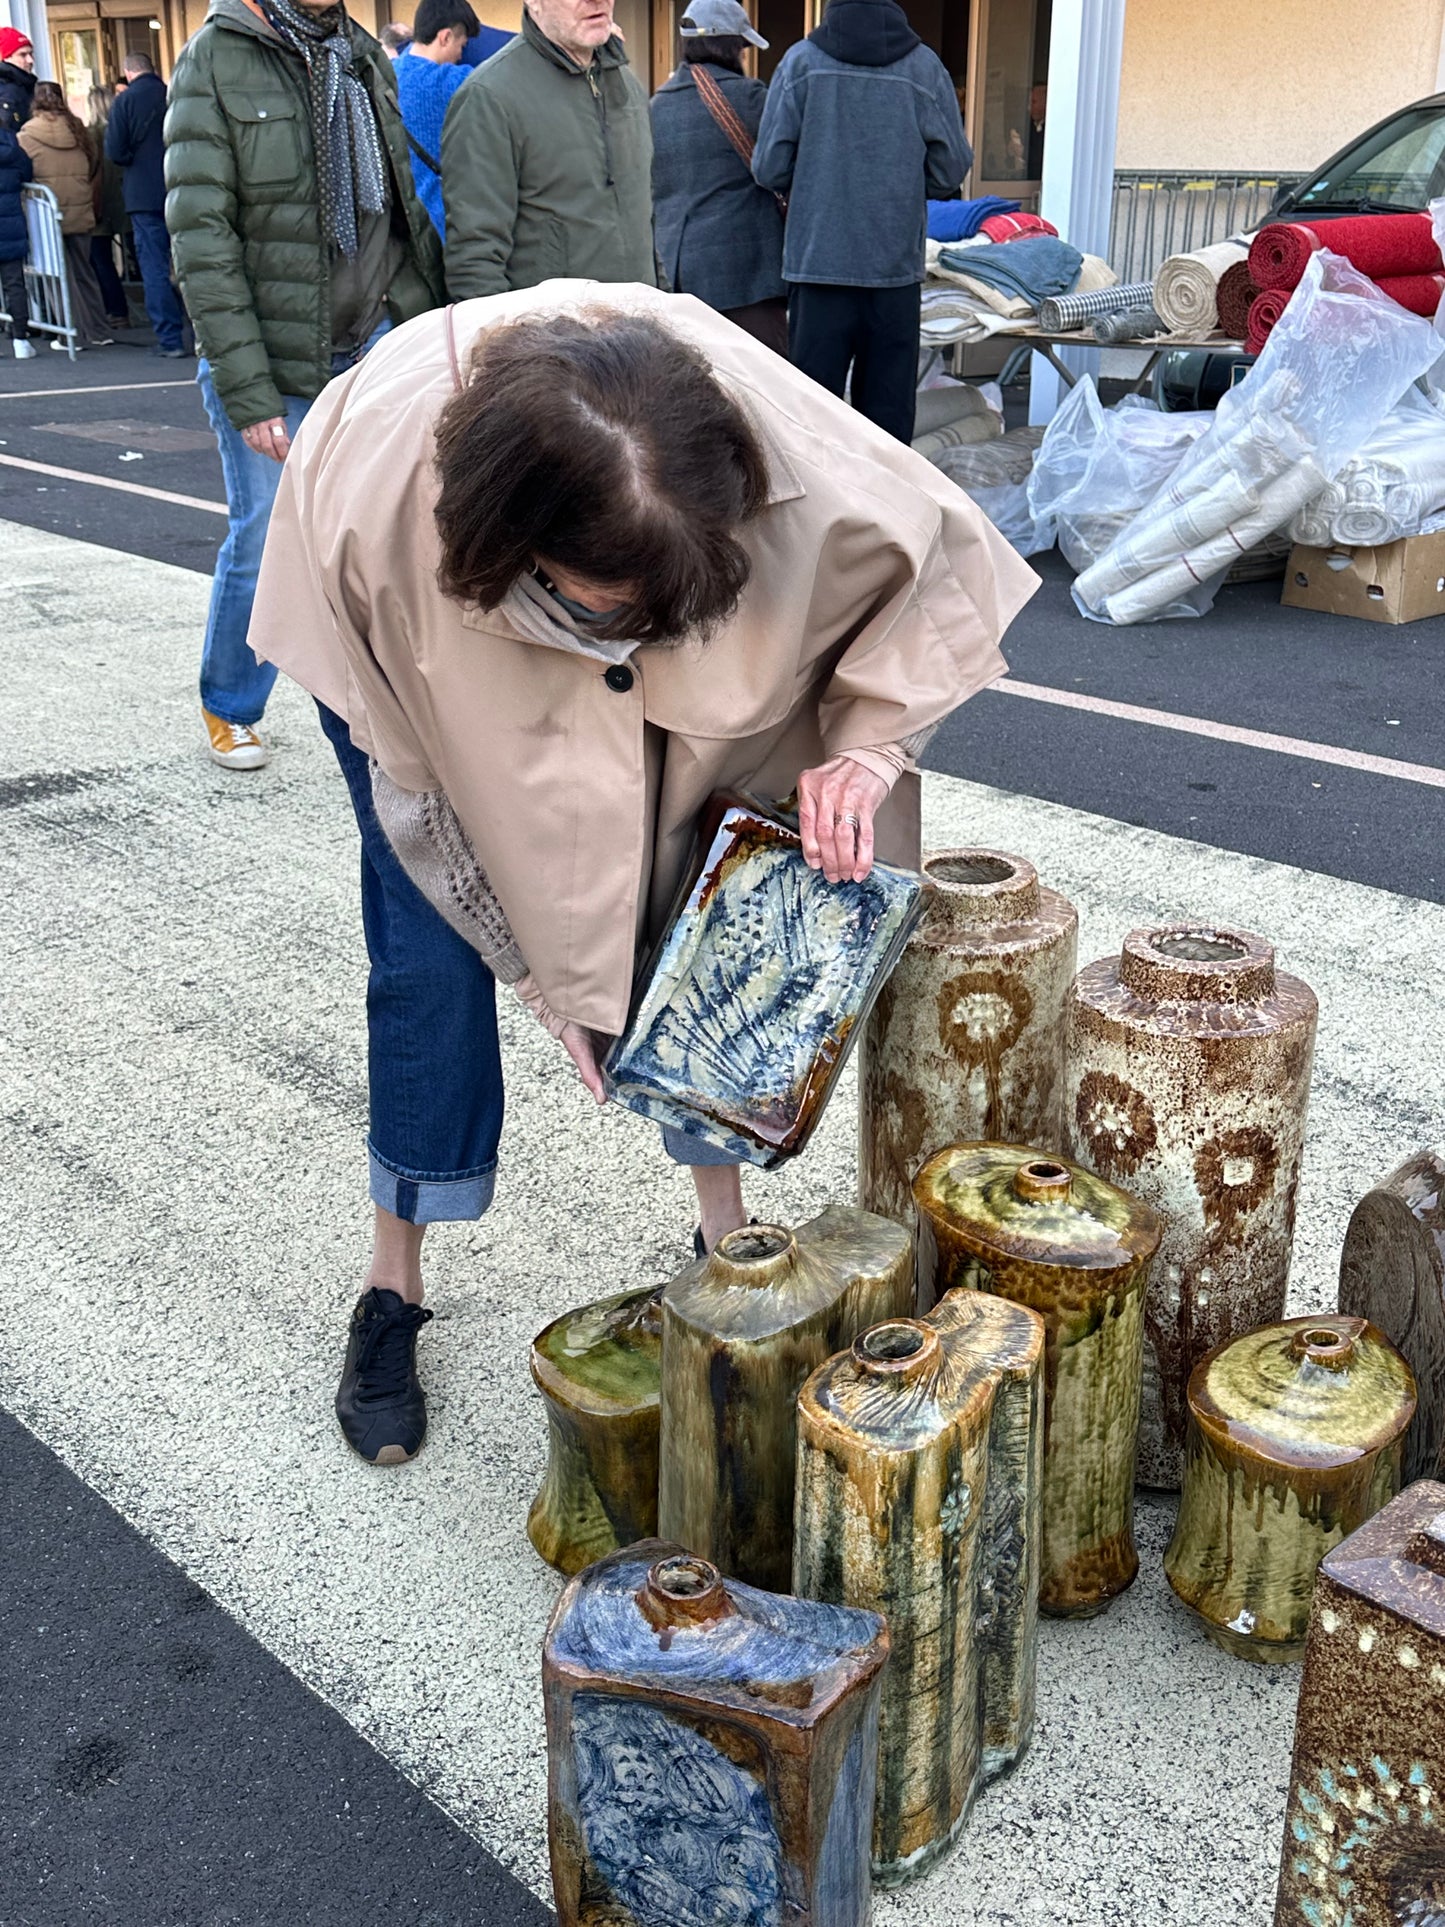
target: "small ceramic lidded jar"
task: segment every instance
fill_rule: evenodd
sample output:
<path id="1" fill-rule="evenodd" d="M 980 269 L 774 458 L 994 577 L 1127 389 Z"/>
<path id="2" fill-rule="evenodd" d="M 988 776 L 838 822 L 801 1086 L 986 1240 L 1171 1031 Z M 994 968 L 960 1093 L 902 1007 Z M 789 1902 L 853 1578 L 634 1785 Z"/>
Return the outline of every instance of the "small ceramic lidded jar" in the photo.
<path id="1" fill-rule="evenodd" d="M 544 1645 L 543 1670 L 549 1765 L 549 1846 L 559 1927 L 865 1927 L 869 1912 L 869 1846 L 874 1798 L 880 1674 L 889 1650 L 886 1628 L 876 1614 L 763 1593 L 723 1579 L 712 1565 L 657 1540 L 612 1553 L 571 1581 L 554 1610 Z"/>
<path id="2" fill-rule="evenodd" d="M 909 1224 L 913 1218 L 912 1178 L 926 1157 L 949 1143 L 991 1138 L 1058 1150 L 1061 1141 L 1066 1006 L 1077 963 L 1077 912 L 1064 897 L 1040 884 L 1034 866 L 1021 857 L 985 850 L 942 850 L 927 856 L 923 868 L 934 889 L 924 916 L 880 995 L 864 1032 L 861 1063 L 860 1204 Z"/>
<path id="3" fill-rule="evenodd" d="M 726 1235 L 711 1256 L 682 1272 L 663 1292 L 660 1533 L 750 1583 L 785 1592 L 791 1582 L 797 1391 L 810 1373 L 868 1326 L 912 1310 L 914 1269 L 911 1241 L 901 1226 L 852 1207 L 832 1207 L 796 1230 L 758 1224 Z"/>
<path id="4" fill-rule="evenodd" d="M 1275 1927 L 1433 1927 L 1445 1918 L 1445 1484 L 1424 1480 L 1408 1488 L 1326 1557 L 1317 1576 L 1297 1719 Z"/>
<path id="5" fill-rule="evenodd" d="M 929 1160 L 914 1181 L 919 1214 L 919 1297 L 962 1285 L 997 1294 L 1039 1313 L 1047 1330 L 1041 1606 L 1049 1614 L 1078 1616 L 1096 1614 L 1131 1583 L 1139 1569 L 1132 1528 L 1146 1286 L 1162 1230 L 1155 1212 L 1081 1167 L 1016 1145 L 985 1143 L 954 1146 Z"/>
<path id="6" fill-rule="evenodd" d="M 1305 983 L 1276 971 L 1272 946 L 1259 936 L 1214 925 L 1189 924 L 1133 931 L 1119 956 L 1086 967 L 1076 981 L 1069 1014 L 1064 1149 L 1070 1156 L 1157 1210 L 1166 1227 L 1148 1292 L 1138 1477 L 1146 1486 L 1177 1487 L 1181 1471 L 1190 1372 L 1205 1352 L 1284 1314 L 1317 1016 L 1317 999 Z"/>
<path id="7" fill-rule="evenodd" d="M 1164 1569 L 1175 1592 L 1200 1618 L 1211 1640 L 1240 1657 L 1269 1661 L 1293 1661 L 1303 1654 L 1315 1576 L 1323 1556 L 1379 1510 L 1399 1490 L 1404 1436 L 1416 1406 L 1411 1370 L 1382 1333 L 1362 1320 L 1329 1314 L 1285 1321 L 1253 1332 L 1210 1355 L 1196 1367 L 1189 1386 L 1190 1426 L 1182 1498 Z"/>
<path id="8" fill-rule="evenodd" d="M 979 1292 L 951 1292 L 927 1318 L 892 1320 L 867 1331 L 810 1377 L 800 1394 L 795 1590 L 801 1595 L 886 1612 L 893 1653 L 884 1681 L 873 1847 L 875 1877 L 889 1885 L 922 1872 L 940 1857 L 966 1822 L 978 1789 L 1021 1757 L 1033 1731 L 1041 1482 L 1043 1327 L 1033 1312 Z"/>
<path id="9" fill-rule="evenodd" d="M 641 1289 L 577 1309 L 552 1322 L 533 1340 L 531 1373 L 547 1404 L 548 1462 L 545 1478 L 528 1515 L 528 1536 L 543 1559 L 569 1576 L 614 1549 L 656 1534 L 660 1411 L 661 1292 Z"/>

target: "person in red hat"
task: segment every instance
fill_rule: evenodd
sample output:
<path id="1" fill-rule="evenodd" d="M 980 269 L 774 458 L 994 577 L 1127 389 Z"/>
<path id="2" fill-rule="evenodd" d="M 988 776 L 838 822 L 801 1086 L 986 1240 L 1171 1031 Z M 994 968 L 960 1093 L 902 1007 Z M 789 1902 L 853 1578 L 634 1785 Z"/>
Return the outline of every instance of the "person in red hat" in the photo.
<path id="1" fill-rule="evenodd" d="M 0 125 L 16 132 L 30 118 L 36 81 L 33 43 L 25 34 L 12 26 L 0 27 Z"/>

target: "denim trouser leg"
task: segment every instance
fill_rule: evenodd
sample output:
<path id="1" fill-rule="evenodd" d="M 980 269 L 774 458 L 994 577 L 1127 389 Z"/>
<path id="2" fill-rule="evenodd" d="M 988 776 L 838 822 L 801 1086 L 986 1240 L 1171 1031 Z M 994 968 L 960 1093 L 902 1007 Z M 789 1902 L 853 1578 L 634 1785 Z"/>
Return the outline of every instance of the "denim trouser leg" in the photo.
<path id="1" fill-rule="evenodd" d="M 206 710 L 228 722 L 252 726 L 261 719 L 277 673 L 274 665 L 260 663 L 246 643 L 267 529 L 282 470 L 280 464 L 251 450 L 231 423 L 215 390 L 207 360 L 199 361 L 198 378 L 206 410 L 219 445 L 230 518 L 229 532 L 218 556 L 209 607 L 200 678 L 201 701 Z M 310 405 L 304 400 L 285 396 L 287 429 L 294 434 Z"/>
<path id="2" fill-rule="evenodd" d="M 491 1203 L 503 1116 L 503 1081 L 496 1021 L 494 979 L 475 951 L 440 917 L 403 872 L 376 818 L 366 756 L 353 745 L 343 719 L 318 703 L 321 722 L 345 774 L 361 834 L 362 914 L 371 966 L 368 987 L 370 1122 L 370 1194 L 373 1202 L 410 1223 L 476 1219 Z"/>
<path id="3" fill-rule="evenodd" d="M 183 346 L 184 314 L 178 294 L 172 282 L 170 241 L 163 214 L 156 212 L 134 212 L 130 217 L 137 261 L 140 268 L 147 314 L 161 348 L 178 349 Z"/>

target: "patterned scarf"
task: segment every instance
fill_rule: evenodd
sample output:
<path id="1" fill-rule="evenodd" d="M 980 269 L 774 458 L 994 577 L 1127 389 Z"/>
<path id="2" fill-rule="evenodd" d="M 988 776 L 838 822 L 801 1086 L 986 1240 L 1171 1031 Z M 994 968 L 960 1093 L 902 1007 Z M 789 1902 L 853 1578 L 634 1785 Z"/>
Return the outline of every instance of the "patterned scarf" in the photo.
<path id="1" fill-rule="evenodd" d="M 278 35 L 306 64 L 326 237 L 347 257 L 354 257 L 358 247 L 358 213 L 380 213 L 387 205 L 388 184 L 382 146 L 372 102 L 363 83 L 352 72 L 352 50 L 345 31 L 345 7 L 338 5 L 321 12 L 310 11 L 290 0 L 259 0 L 267 20 Z"/>

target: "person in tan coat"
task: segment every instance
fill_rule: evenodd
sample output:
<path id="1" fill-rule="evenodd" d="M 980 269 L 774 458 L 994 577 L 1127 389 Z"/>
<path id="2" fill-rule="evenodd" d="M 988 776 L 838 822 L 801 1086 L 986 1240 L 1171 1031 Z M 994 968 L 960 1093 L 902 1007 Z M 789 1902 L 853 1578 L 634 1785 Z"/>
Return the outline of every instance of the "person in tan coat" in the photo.
<path id="1" fill-rule="evenodd" d="M 731 786 L 780 799 L 797 787 L 805 855 L 832 880 L 866 876 L 875 853 L 918 860 L 916 755 L 940 720 L 1005 669 L 998 642 L 1037 580 L 964 494 L 933 468 L 693 298 L 636 286 L 555 282 L 460 304 L 397 329 L 315 402 L 283 470 L 255 603 L 250 645 L 312 692 L 346 774 L 363 837 L 363 914 L 370 948 L 371 1192 L 377 1215 L 369 1285 L 355 1311 L 337 1408 L 346 1437 L 368 1459 L 402 1460 L 419 1448 L 426 1420 L 414 1360 L 425 1222 L 478 1216 L 490 1200 L 502 1109 L 492 981 L 509 983 L 566 1050 L 599 1103 L 604 1042 L 624 1027 L 637 958 L 660 932 L 709 796 Z M 736 1165 L 700 1165 L 697 1141 L 668 1139 L 671 1152 L 694 1167 L 706 1246 L 745 1220 Z"/>
<path id="2" fill-rule="evenodd" d="M 98 158 L 85 128 L 68 107 L 59 86 L 49 81 L 36 84 L 31 117 L 19 131 L 19 141 L 32 158 L 35 182 L 52 190 L 59 205 L 73 321 L 83 345 L 102 346 L 111 343 L 98 281 L 91 258 L 91 239 L 97 224 Z M 52 337 L 51 347 L 64 350 L 65 343 Z"/>

